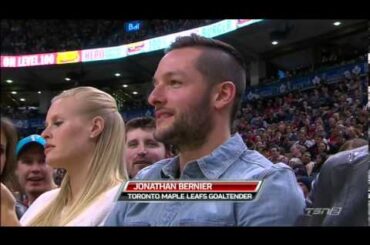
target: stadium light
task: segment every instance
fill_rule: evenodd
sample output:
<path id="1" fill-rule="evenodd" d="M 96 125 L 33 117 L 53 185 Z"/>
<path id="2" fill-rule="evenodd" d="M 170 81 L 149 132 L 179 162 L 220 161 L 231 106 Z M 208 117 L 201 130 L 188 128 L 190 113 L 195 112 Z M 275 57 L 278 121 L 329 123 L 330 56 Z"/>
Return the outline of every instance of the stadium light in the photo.
<path id="1" fill-rule="evenodd" d="M 280 42 L 277 41 L 272 41 L 272 45 L 276 45 Z"/>
<path id="2" fill-rule="evenodd" d="M 9 79 L 5 81 L 9 84 L 13 83 L 13 81 Z"/>
<path id="3" fill-rule="evenodd" d="M 129 86 L 127 84 L 123 84 L 123 87 L 126 88 Z"/>
<path id="4" fill-rule="evenodd" d="M 17 91 L 12 91 L 11 94 L 15 95 L 16 93 L 17 95 Z"/>
<path id="5" fill-rule="evenodd" d="M 120 77 L 122 75 L 120 73 L 116 73 L 114 74 L 116 77 Z"/>
<path id="6" fill-rule="evenodd" d="M 132 94 L 137 95 L 139 93 L 137 91 L 133 91 Z"/>
<path id="7" fill-rule="evenodd" d="M 39 91 L 36 93 L 40 94 L 43 92 Z"/>
<path id="8" fill-rule="evenodd" d="M 20 98 L 20 101 L 25 102 L 27 100 L 24 98 Z"/>
<path id="9" fill-rule="evenodd" d="M 70 81 L 71 79 L 68 77 L 65 78 L 66 81 Z"/>
<path id="10" fill-rule="evenodd" d="M 341 25 L 341 22 L 338 21 L 333 23 L 334 26 L 338 26 Z"/>

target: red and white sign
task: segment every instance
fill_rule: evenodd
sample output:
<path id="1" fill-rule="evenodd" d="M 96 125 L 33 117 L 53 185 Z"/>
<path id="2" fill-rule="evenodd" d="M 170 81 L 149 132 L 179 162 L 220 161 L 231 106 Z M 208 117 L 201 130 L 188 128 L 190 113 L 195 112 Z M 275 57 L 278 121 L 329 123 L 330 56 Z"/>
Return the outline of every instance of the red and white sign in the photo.
<path id="1" fill-rule="evenodd" d="M 28 55 L 10 56 L 1 56 L 1 67 L 27 67 L 32 66 L 51 65 L 56 64 L 55 60 L 56 54 L 54 53 L 47 53 L 43 54 Z"/>
<path id="2" fill-rule="evenodd" d="M 104 59 L 105 54 L 104 53 L 104 48 L 98 48 L 100 49 L 95 49 L 83 50 L 81 51 L 82 59 L 81 57 L 82 62 L 89 61 L 101 60 Z"/>
<path id="3" fill-rule="evenodd" d="M 144 202 L 191 201 L 253 201 L 261 186 L 262 181 L 180 181 L 130 181 L 126 183 L 125 187 L 120 196 L 119 200 L 124 201 Z"/>
<path id="4" fill-rule="evenodd" d="M 260 187 L 261 181 L 230 182 L 230 181 L 211 182 L 207 181 L 129 181 L 126 185 L 124 191 L 127 192 L 257 192 Z"/>

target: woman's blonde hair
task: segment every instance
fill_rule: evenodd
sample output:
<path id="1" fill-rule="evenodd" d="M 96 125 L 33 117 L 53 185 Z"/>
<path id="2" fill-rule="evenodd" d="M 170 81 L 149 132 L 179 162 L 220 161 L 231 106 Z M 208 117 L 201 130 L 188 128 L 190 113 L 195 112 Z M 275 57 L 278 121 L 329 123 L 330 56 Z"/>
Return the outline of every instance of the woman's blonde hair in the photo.
<path id="1" fill-rule="evenodd" d="M 104 128 L 98 138 L 96 146 L 88 172 L 88 176 L 82 188 L 78 201 L 74 201 L 70 208 L 61 214 L 65 206 L 69 203 L 71 196 L 70 176 L 67 172 L 61 185 L 60 191 L 57 197 L 38 215 L 30 222 L 30 226 L 64 226 L 70 222 L 86 208 L 102 193 L 108 189 L 128 179 L 126 171 L 122 162 L 122 156 L 124 148 L 125 130 L 124 122 L 118 111 L 117 104 L 114 98 L 110 95 L 98 89 L 91 87 L 77 87 L 63 92 L 52 99 L 52 104 L 57 100 L 70 97 L 74 97 L 81 102 L 83 113 L 88 115 L 91 119 L 97 116 L 101 116 L 104 120 Z"/>

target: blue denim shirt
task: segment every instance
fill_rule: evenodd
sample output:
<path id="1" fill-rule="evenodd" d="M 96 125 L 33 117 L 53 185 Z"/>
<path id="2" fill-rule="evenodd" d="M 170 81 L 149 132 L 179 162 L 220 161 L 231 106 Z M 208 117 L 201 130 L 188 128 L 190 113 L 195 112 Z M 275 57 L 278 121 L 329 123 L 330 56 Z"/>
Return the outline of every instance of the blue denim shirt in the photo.
<path id="1" fill-rule="evenodd" d="M 256 151 L 247 149 L 239 134 L 235 134 L 210 154 L 199 159 L 188 163 L 185 167 L 179 179 L 184 180 L 263 180 L 261 189 L 253 201 L 236 202 L 226 201 L 179 201 L 156 203 L 146 203 L 118 201 L 106 222 L 105 226 L 289 226 L 294 224 L 298 216 L 303 214 L 305 206 L 304 196 L 290 167 L 281 163 L 274 164 Z M 140 180 L 174 180 L 179 168 L 179 161 L 178 157 L 163 160 L 141 170 L 135 179 Z"/>

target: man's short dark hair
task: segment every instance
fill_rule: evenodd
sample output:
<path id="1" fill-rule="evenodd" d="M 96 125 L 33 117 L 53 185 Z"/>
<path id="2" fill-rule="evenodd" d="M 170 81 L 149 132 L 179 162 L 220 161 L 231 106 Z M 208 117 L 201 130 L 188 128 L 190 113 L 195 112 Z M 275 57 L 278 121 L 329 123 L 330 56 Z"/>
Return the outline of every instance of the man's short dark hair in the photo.
<path id="1" fill-rule="evenodd" d="M 201 48 L 203 51 L 198 60 L 196 65 L 198 69 L 211 84 L 216 84 L 225 81 L 232 81 L 236 87 L 236 94 L 231 114 L 230 123 L 231 125 L 235 118 L 238 110 L 240 109 L 241 104 L 246 85 L 246 80 L 245 61 L 241 54 L 232 46 L 221 41 L 200 36 L 192 33 L 191 36 L 183 36 L 176 39 L 165 51 L 165 54 L 173 50 L 189 47 Z"/>
<path id="2" fill-rule="evenodd" d="M 140 117 L 129 120 L 126 124 L 126 133 L 132 130 L 139 128 L 144 130 L 151 129 L 149 130 L 153 130 L 156 128 L 155 119 L 152 117 Z"/>
<path id="3" fill-rule="evenodd" d="M 127 138 L 127 133 L 132 130 L 138 129 L 139 128 L 143 130 L 153 130 L 153 132 L 156 128 L 156 123 L 154 118 L 152 117 L 144 116 L 146 117 L 142 117 L 134 118 L 130 120 L 126 123 L 126 136 Z M 171 151 L 173 151 L 170 149 L 174 148 L 170 145 L 162 142 L 160 142 L 164 144 L 166 150 Z"/>

